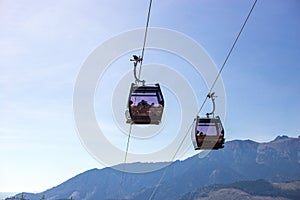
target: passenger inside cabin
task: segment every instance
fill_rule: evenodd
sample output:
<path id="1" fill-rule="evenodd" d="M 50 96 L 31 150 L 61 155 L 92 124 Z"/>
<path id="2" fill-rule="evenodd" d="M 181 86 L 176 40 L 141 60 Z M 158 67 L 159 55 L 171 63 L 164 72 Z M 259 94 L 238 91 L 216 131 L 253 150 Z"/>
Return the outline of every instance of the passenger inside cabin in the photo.
<path id="1" fill-rule="evenodd" d="M 149 106 L 148 102 L 143 99 L 138 103 L 138 106 Z"/>

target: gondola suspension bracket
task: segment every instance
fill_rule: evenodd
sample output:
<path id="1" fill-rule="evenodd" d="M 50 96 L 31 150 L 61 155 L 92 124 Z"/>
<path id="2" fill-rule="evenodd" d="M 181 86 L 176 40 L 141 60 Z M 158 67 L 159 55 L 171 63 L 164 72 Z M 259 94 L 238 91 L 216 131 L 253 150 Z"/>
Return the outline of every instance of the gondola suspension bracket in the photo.
<path id="1" fill-rule="evenodd" d="M 211 92 L 213 93 L 210 93 L 206 96 L 212 100 L 213 109 L 212 110 L 210 113 L 206 113 L 207 118 L 209 118 L 209 117 L 211 114 L 214 119 L 215 115 L 214 117 L 215 107 L 215 98 L 218 96 L 215 96 L 215 92 Z"/>
<path id="2" fill-rule="evenodd" d="M 138 76 L 137 75 L 137 66 L 139 62 L 140 64 L 143 60 L 144 59 L 140 56 L 133 55 L 133 59 L 130 59 L 130 61 L 132 61 L 134 65 L 134 74 L 135 82 L 137 85 L 141 85 L 140 84 L 144 86 L 145 84 L 145 80 L 140 80 Z"/>

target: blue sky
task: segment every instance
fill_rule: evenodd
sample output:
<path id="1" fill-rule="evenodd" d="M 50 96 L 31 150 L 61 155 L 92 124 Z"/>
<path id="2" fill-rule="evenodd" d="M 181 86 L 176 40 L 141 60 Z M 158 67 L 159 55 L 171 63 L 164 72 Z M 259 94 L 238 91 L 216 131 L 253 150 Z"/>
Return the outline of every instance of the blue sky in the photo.
<path id="1" fill-rule="evenodd" d="M 103 42 L 120 33 L 145 26 L 148 2 L 136 0 L 128 2 L 119 0 L 113 1 L 18 1 L 2 0 L 0 4 L 0 42 L 1 46 L 0 53 L 0 111 L 0 156 L 1 160 L 0 177 L 0 192 L 42 191 L 58 184 L 85 170 L 104 167 L 83 148 L 77 134 L 73 114 L 72 100 L 75 81 L 83 63 L 94 49 Z M 226 90 L 226 118 L 224 122 L 227 140 L 240 139 L 249 139 L 266 143 L 282 133 L 296 138 L 300 133 L 298 129 L 300 106 L 299 58 L 300 44 L 300 3 L 296 0 L 266 0 L 258 2 L 221 76 Z M 203 46 L 215 63 L 220 68 L 253 2 L 236 0 L 224 1 L 193 0 L 189 2 L 179 1 L 153 1 L 150 26 L 171 29 L 185 34 Z M 149 62 L 159 62 L 164 59 L 160 58 Z M 168 60 L 167 64 L 174 64 L 174 60 Z M 182 74 L 189 76 L 183 69 Z M 125 63 L 129 68 L 132 63 Z"/>

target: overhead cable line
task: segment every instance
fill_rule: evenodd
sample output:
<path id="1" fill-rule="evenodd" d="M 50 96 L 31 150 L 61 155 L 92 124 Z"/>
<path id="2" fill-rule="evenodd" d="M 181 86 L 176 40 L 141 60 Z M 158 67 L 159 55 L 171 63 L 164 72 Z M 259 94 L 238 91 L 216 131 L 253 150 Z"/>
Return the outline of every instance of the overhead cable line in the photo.
<path id="1" fill-rule="evenodd" d="M 152 0 L 150 0 L 149 5 L 147 17 L 147 20 L 145 29 L 144 38 L 142 50 L 140 65 L 138 77 L 139 80 L 140 78 L 141 72 L 143 60 L 144 59 L 144 55 L 145 47 L 147 39 L 148 28 L 150 19 L 150 16 L 152 4 Z"/>
<path id="2" fill-rule="evenodd" d="M 136 70 L 136 66 L 138 62 L 138 58 L 140 63 L 138 78 L 137 76 L 136 78 L 136 71 L 134 72 L 136 80 L 140 80 L 141 71 L 142 67 L 142 63 L 143 61 L 145 48 L 147 37 L 147 33 L 150 19 L 150 15 L 152 3 L 152 0 L 150 0 L 147 17 L 147 19 L 144 36 L 143 44 L 142 48 L 142 52 L 141 57 L 137 57 L 136 63 L 134 69 L 135 70 Z M 132 130 L 132 126 L 133 124 L 131 122 L 130 126 L 129 131 L 126 148 L 125 156 L 123 164 L 122 175 L 120 182 L 119 197 L 120 200 L 121 198 L 121 192 L 123 187 L 125 168 L 127 160 L 128 153 L 130 140 Z M 143 83 L 145 82 L 143 81 L 142 81 Z"/>
<path id="3" fill-rule="evenodd" d="M 122 169 L 122 174 L 120 182 L 119 197 L 118 199 L 121 199 L 121 194 L 123 186 L 124 176 L 125 171 L 126 167 L 128 153 L 130 140 L 131 136 L 132 128 L 132 124 L 130 124 L 128 137 L 127 139 L 126 150 L 124 159 Z"/>
<path id="4" fill-rule="evenodd" d="M 224 68 L 235 46 L 246 24 L 257 2 L 257 0 L 255 0 L 239 32 L 230 49 L 214 81 L 210 89 L 208 94 L 210 94 L 212 91 Z M 153 199 L 158 188 L 160 186 L 163 179 L 170 165 L 166 167 L 162 175 L 152 192 L 148 200 L 152 200 Z M 176 157 L 177 153 L 178 153 L 191 129 L 192 128 L 195 121 L 195 118 L 189 127 L 184 137 L 172 158 L 171 162 L 173 162 Z M 197 116 L 199 115 L 204 106 L 206 102 L 209 97 L 209 95 L 207 95 L 202 104 L 196 115 Z"/>

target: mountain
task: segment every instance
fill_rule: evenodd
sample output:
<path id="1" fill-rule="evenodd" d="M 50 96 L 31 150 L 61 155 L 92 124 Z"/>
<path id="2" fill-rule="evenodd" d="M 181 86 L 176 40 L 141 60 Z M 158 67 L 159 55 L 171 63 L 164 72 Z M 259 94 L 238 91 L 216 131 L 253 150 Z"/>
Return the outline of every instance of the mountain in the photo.
<path id="1" fill-rule="evenodd" d="M 259 143 L 248 140 L 243 141 L 238 140 L 227 142 L 225 148 L 217 151 L 213 151 L 207 156 L 202 159 L 195 156 L 186 160 L 177 166 L 176 163 L 170 166 L 164 182 L 157 189 L 155 193 L 155 199 L 174 199 L 179 196 L 184 192 L 191 191 L 196 186 L 200 187 L 217 183 L 230 183 L 241 180 L 250 180 L 265 179 L 271 181 L 279 182 L 293 180 L 300 180 L 300 138 L 289 138 L 284 136 L 282 137 L 278 137 L 274 140 L 268 143 Z M 150 188 L 143 193 L 136 195 L 133 199 L 141 200 L 156 188 Z"/>
<path id="2" fill-rule="evenodd" d="M 300 196 L 300 181 L 287 182 L 283 183 L 271 183 L 261 179 L 260 180 L 250 181 L 242 181 L 236 182 L 229 184 L 217 184 L 204 187 L 198 189 L 188 193 L 182 196 L 179 200 L 203 200 L 212 199 L 216 200 L 233 199 L 247 199 L 252 200 L 267 199 L 271 200 L 280 199 L 287 199 L 298 200 Z"/>
<path id="3" fill-rule="evenodd" d="M 0 200 L 7 198 L 6 197 L 12 196 L 17 193 L 9 192 L 0 192 Z"/>
<path id="4" fill-rule="evenodd" d="M 184 194 L 201 187 L 216 184 L 228 184 L 238 181 L 263 179 L 273 182 L 283 182 L 287 181 L 300 180 L 300 138 L 292 138 L 285 136 L 279 136 L 273 141 L 266 143 L 259 143 L 249 140 L 238 140 L 230 141 L 225 143 L 225 148 L 217 151 L 212 151 L 205 157 L 201 159 L 196 155 L 183 161 L 174 161 L 169 167 L 152 172 L 141 174 L 132 174 L 120 172 L 111 168 L 97 169 L 90 170 L 76 176 L 59 185 L 41 193 L 35 194 L 26 193 L 26 197 L 31 200 L 38 200 L 44 195 L 49 200 L 64 199 L 68 198 L 90 200 L 101 199 L 119 199 L 118 197 L 125 199 L 140 200 L 149 199 L 156 200 L 161 199 L 170 200 L 177 199 Z M 127 164 L 126 168 L 148 167 L 157 163 L 134 163 L 132 164 Z"/>

